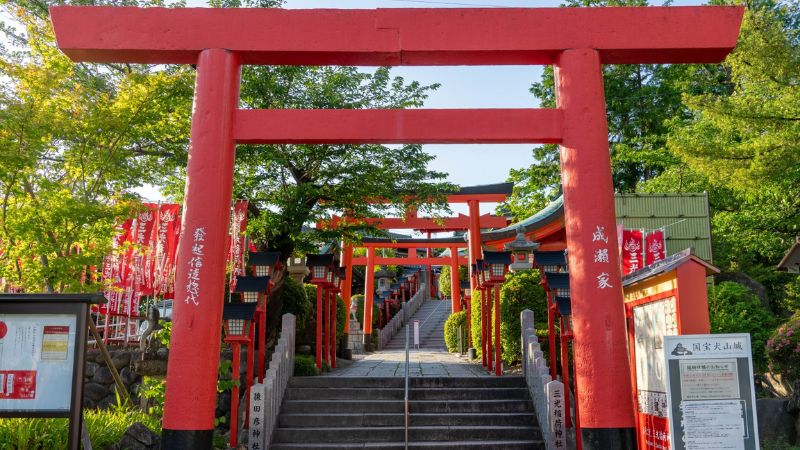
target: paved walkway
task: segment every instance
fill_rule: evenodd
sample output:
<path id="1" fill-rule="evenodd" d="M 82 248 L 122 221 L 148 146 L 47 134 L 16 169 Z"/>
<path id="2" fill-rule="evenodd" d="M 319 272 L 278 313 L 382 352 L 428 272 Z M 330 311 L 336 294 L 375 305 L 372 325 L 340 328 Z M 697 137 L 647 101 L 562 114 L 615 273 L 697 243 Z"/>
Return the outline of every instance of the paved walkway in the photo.
<path id="1" fill-rule="evenodd" d="M 479 362 L 475 364 L 457 354 L 447 352 L 444 341 L 444 323 L 450 312 L 450 300 L 428 300 L 415 314 L 411 320 L 420 320 L 420 349 L 410 349 L 409 354 L 409 377 L 479 377 L 490 376 Z M 326 376 L 346 377 L 403 377 L 405 361 L 405 327 L 397 333 L 385 350 L 363 355 L 354 355 L 352 361 L 337 360 L 337 368 L 326 374 Z"/>
<path id="2" fill-rule="evenodd" d="M 478 377 L 489 376 L 479 362 L 475 364 L 455 354 L 444 351 L 426 350 L 409 350 L 409 377 Z M 405 352 L 401 350 L 388 350 L 362 355 L 354 355 L 353 361 L 337 360 L 338 367 L 325 375 L 327 376 L 348 377 L 404 377 Z"/>

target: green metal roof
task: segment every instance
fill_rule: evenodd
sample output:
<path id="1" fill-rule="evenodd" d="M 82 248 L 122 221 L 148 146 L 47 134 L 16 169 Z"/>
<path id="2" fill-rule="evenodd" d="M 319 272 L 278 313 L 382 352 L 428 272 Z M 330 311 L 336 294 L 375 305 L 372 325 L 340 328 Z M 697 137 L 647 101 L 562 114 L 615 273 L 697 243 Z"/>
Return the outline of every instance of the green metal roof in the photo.
<path id="1" fill-rule="evenodd" d="M 690 247 L 695 255 L 708 262 L 712 262 L 711 236 L 707 193 L 699 193 L 639 194 L 615 194 L 615 203 L 617 223 L 622 222 L 625 229 L 640 229 L 653 230 L 666 226 L 665 233 L 667 248 L 667 255 L 675 254 Z"/>

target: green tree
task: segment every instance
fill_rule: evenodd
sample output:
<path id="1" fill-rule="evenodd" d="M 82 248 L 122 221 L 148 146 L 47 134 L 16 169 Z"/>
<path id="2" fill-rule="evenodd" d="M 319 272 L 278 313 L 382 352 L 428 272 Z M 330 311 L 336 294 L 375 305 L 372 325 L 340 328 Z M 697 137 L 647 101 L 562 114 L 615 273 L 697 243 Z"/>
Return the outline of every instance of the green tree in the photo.
<path id="1" fill-rule="evenodd" d="M 712 333 L 750 333 L 752 342 L 753 362 L 757 369 L 764 370 L 766 363 L 766 351 L 765 346 L 776 325 L 775 319 L 771 313 L 762 305 L 761 301 L 744 286 L 734 282 L 723 282 L 710 290 L 709 295 L 710 324 Z"/>
<path id="2" fill-rule="evenodd" d="M 189 69 L 156 69 L 144 66 L 91 65 L 73 63 L 56 48 L 45 2 L 2 3 L 3 16 L 14 18 L 1 25 L 7 46 L 0 47 L 0 75 L 4 80 L 0 89 L 0 195 L 0 239 L 4 248 L 0 259 L 0 274 L 8 283 L 27 291 L 63 291 L 98 290 L 97 286 L 83 285 L 80 280 L 91 281 L 86 273 L 88 266 L 100 266 L 102 258 L 109 250 L 115 223 L 138 207 L 139 199 L 131 190 L 165 175 L 160 162 L 185 152 L 191 102 L 192 75 Z"/>

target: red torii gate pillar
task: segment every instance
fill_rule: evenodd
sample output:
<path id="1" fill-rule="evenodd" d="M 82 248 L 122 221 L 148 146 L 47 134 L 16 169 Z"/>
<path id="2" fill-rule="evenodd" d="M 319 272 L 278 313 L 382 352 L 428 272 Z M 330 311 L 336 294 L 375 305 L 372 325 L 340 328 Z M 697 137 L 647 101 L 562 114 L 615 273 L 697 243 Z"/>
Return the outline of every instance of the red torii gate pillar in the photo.
<path id="1" fill-rule="evenodd" d="M 558 107 L 565 115 L 560 153 L 570 277 L 574 342 L 574 366 L 577 389 L 576 393 L 584 448 L 594 449 L 607 448 L 636 449 L 629 366 L 627 360 L 623 294 L 617 248 L 616 224 L 601 61 L 600 55 L 595 49 L 570 49 L 562 52 L 555 60 L 555 74 Z"/>
<path id="2" fill-rule="evenodd" d="M 455 313 L 461 311 L 460 298 L 460 287 L 459 272 L 458 251 L 458 247 L 450 247 L 451 257 L 452 262 L 451 267 L 451 313 Z"/>
<path id="3" fill-rule="evenodd" d="M 365 284 L 365 295 L 363 317 L 363 343 L 365 351 L 371 351 L 372 319 L 375 286 L 374 282 L 375 250 L 374 246 L 367 249 L 367 258 Z"/>
<path id="4" fill-rule="evenodd" d="M 233 119 L 239 98 L 240 60 L 236 54 L 222 49 L 209 49 L 201 51 L 198 60 L 181 234 L 176 275 L 173 323 L 177 332 L 172 334 L 170 357 L 167 373 L 169 384 L 166 394 L 163 421 L 163 448 L 211 448 L 216 400 L 217 370 L 219 362 L 221 318 L 225 287 L 226 251 L 225 247 L 232 190 L 235 149 L 232 135 Z"/>

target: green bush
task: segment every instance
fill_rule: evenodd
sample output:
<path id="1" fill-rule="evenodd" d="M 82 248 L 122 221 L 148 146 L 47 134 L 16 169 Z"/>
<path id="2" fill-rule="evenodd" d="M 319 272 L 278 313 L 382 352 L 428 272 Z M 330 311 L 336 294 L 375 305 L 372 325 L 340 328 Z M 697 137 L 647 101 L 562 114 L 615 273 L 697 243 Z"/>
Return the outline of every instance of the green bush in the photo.
<path id="1" fill-rule="evenodd" d="M 337 295 L 336 328 L 337 342 L 341 339 L 344 334 L 345 328 L 349 323 L 349 305 L 346 305 L 341 297 Z"/>
<path id="2" fill-rule="evenodd" d="M 451 297 L 451 267 L 446 265 L 442 266 L 440 274 L 438 281 L 439 287 L 439 292 L 441 296 L 446 297 Z M 464 281 L 469 279 L 469 275 L 466 266 L 459 266 L 459 280 Z"/>
<path id="3" fill-rule="evenodd" d="M 534 311 L 535 326 L 537 335 L 542 336 L 547 335 L 547 306 L 546 295 L 539 283 L 539 276 L 538 271 L 527 271 L 509 275 L 506 282 L 501 288 L 501 344 L 503 351 L 503 360 L 508 364 L 513 364 L 521 359 L 521 346 L 520 339 L 521 333 L 520 314 L 522 310 L 527 309 Z M 481 291 L 472 291 L 471 310 L 471 324 L 472 344 L 475 348 L 478 356 L 482 356 L 481 321 Z M 494 343 L 495 330 L 492 304 L 489 311 L 491 319 L 489 325 L 492 329 L 492 343 Z M 542 350 L 549 358 L 547 345 L 542 345 Z"/>
<path id="4" fill-rule="evenodd" d="M 285 277 L 281 292 L 282 304 L 282 314 L 290 313 L 296 316 L 296 324 L 304 324 L 309 318 L 309 313 L 311 306 L 310 299 L 303 285 L 290 277 Z"/>
<path id="5" fill-rule="evenodd" d="M 364 303 L 365 299 L 364 295 L 358 294 L 351 297 L 351 301 L 355 299 L 357 306 L 356 318 L 362 326 L 363 330 L 364 308 Z M 377 304 L 373 303 L 372 324 L 373 331 L 378 328 L 380 309 Z"/>
<path id="6" fill-rule="evenodd" d="M 457 352 L 459 349 L 459 327 L 466 327 L 466 311 L 460 311 L 450 315 L 445 323 L 444 336 L 446 346 L 449 352 Z M 466 346 L 466 343 L 462 344 Z"/>
<path id="7" fill-rule="evenodd" d="M 470 331 L 472 339 L 472 347 L 474 347 L 478 358 L 482 358 L 482 347 L 481 324 L 481 292 L 476 289 L 472 291 L 470 304 Z"/>
<path id="8" fill-rule="evenodd" d="M 800 380 L 800 313 L 796 313 L 793 317 L 783 324 L 779 326 L 772 336 L 768 340 L 766 344 L 766 354 L 768 361 L 770 371 L 774 373 L 780 373 L 791 385 Z"/>
<path id="9" fill-rule="evenodd" d="M 547 329 L 547 301 L 545 291 L 540 285 L 540 279 L 538 271 L 526 271 L 510 274 L 501 288 L 501 300 L 500 304 L 501 318 L 501 325 L 500 329 L 503 361 L 510 365 L 521 360 L 521 331 L 520 315 L 523 310 L 528 309 L 534 311 L 535 329 Z"/>
<path id="10" fill-rule="evenodd" d="M 318 370 L 315 363 L 315 357 L 308 355 L 295 355 L 293 376 L 315 376 L 319 374 Z"/>
<path id="11" fill-rule="evenodd" d="M 763 370 L 766 366 L 766 354 L 765 345 L 775 326 L 775 318 L 761 302 L 759 298 L 741 284 L 734 282 L 723 282 L 709 291 L 710 324 L 712 333 L 750 333 L 753 353 L 753 361 L 757 370 Z"/>
<path id="12" fill-rule="evenodd" d="M 68 419 L 38 418 L 6 418 L 0 420 L 0 450 L 25 449 L 59 450 L 68 448 Z M 160 419 L 130 407 L 120 407 L 109 409 L 86 409 L 83 413 L 86 426 L 93 448 L 105 448 L 116 444 L 122 437 L 129 426 L 136 422 L 140 422 L 155 432 L 160 433 Z"/>

